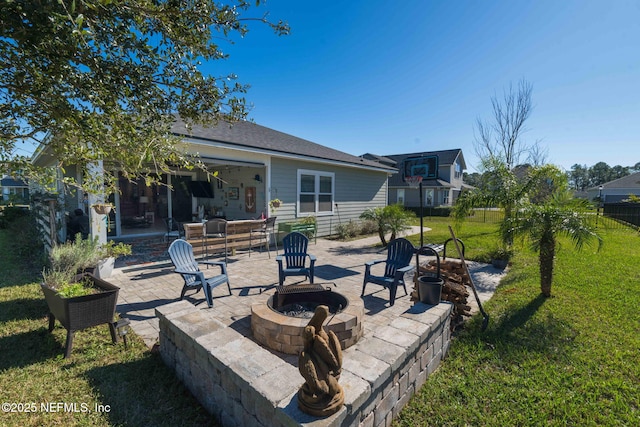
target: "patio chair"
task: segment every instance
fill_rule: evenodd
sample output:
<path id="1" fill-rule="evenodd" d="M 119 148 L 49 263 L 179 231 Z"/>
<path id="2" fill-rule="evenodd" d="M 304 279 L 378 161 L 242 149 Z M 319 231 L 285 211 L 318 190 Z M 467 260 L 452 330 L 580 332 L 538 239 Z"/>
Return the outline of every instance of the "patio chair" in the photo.
<path id="1" fill-rule="evenodd" d="M 175 268 L 174 272 L 181 274 L 185 282 L 181 294 L 180 299 L 184 298 L 187 289 L 195 289 L 197 293 L 201 288 L 204 289 L 205 298 L 209 307 L 213 307 L 213 300 L 212 293 L 214 288 L 226 282 L 229 292 L 231 296 L 231 290 L 225 262 L 217 261 L 196 261 L 193 252 L 193 248 L 191 244 L 184 240 L 178 239 L 171 244 L 168 251 L 172 262 Z M 221 270 L 221 274 L 209 278 L 205 278 L 204 273 L 199 269 L 198 264 L 204 264 L 210 266 L 219 266 Z"/>
<path id="2" fill-rule="evenodd" d="M 286 277 L 291 276 L 306 276 L 312 285 L 314 281 L 314 269 L 316 258 L 315 256 L 307 254 L 309 239 L 301 233 L 297 232 L 292 232 L 285 236 L 282 243 L 283 249 L 283 255 L 279 255 L 275 258 L 278 263 L 279 275 L 279 285 L 282 286 Z M 309 265 L 307 268 L 306 261 L 309 257 Z"/>
<path id="3" fill-rule="evenodd" d="M 252 241 L 255 237 L 258 241 L 264 239 L 268 254 L 270 259 L 270 244 L 272 236 L 274 235 L 275 223 L 277 217 L 269 217 L 257 228 L 250 230 L 250 238 Z M 278 252 L 277 239 L 278 238 L 274 239 L 276 248 L 276 255 Z M 252 244 L 250 244 L 249 255 L 251 252 L 251 248 Z"/>
<path id="4" fill-rule="evenodd" d="M 364 296 L 367 283 L 373 283 L 389 289 L 390 295 L 390 306 L 394 305 L 398 285 L 402 285 L 406 294 L 408 295 L 404 279 L 404 275 L 413 268 L 410 264 L 415 250 L 414 246 L 406 239 L 402 238 L 398 238 L 389 243 L 387 250 L 387 258 L 384 260 L 376 260 L 365 263 L 365 272 L 362 293 L 361 295 Z M 376 276 L 371 273 L 372 266 L 385 262 L 384 276 Z"/>
<path id="5" fill-rule="evenodd" d="M 163 218 L 166 228 L 165 238 L 167 242 L 167 249 L 172 239 L 174 240 L 179 239 L 184 237 L 184 229 L 182 223 L 179 222 L 172 218 Z"/>

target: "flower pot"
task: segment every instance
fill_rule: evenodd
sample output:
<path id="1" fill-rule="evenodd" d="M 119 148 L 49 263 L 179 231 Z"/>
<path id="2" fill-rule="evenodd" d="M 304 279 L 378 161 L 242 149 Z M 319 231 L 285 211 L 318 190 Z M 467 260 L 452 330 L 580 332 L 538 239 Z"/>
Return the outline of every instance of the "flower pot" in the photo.
<path id="1" fill-rule="evenodd" d="M 115 257 L 109 257 L 98 262 L 97 268 L 95 269 L 94 274 L 97 278 L 104 279 L 110 277 L 113 271 L 115 263 Z"/>
<path id="2" fill-rule="evenodd" d="M 108 204 L 96 204 L 92 206 L 94 210 L 97 214 L 106 215 L 110 213 L 112 209 L 112 205 Z"/>
<path id="3" fill-rule="evenodd" d="M 492 261 L 491 262 L 493 267 L 498 269 L 502 270 L 506 268 L 508 264 L 508 260 L 500 259 L 492 259 Z"/>
<path id="4" fill-rule="evenodd" d="M 95 294 L 68 298 L 63 298 L 54 290 L 42 283 L 41 288 L 44 294 L 49 310 L 49 332 L 53 331 L 56 318 L 67 331 L 65 358 L 69 357 L 71 353 L 74 332 L 105 323 L 109 325 L 113 342 L 117 341 L 114 322 L 115 308 L 117 303 L 119 288 L 107 282 L 87 273 L 76 276 L 76 280 L 82 280 L 87 277 L 100 292 Z"/>
<path id="5" fill-rule="evenodd" d="M 418 292 L 420 301 L 426 304 L 432 305 L 436 305 L 440 303 L 441 297 L 441 292 L 444 281 L 442 278 L 438 277 L 424 276 L 420 276 L 418 279 Z"/>
<path id="6" fill-rule="evenodd" d="M 431 305 L 439 305 L 441 298 L 441 293 L 444 281 L 440 273 L 440 258 L 436 250 L 428 246 L 423 246 L 417 249 L 417 254 L 421 254 L 430 253 L 436 257 L 437 267 L 437 272 L 435 276 L 427 275 L 418 277 L 418 294 L 419 300 L 423 303 Z M 417 271 L 420 271 L 419 263 L 417 266 Z"/>

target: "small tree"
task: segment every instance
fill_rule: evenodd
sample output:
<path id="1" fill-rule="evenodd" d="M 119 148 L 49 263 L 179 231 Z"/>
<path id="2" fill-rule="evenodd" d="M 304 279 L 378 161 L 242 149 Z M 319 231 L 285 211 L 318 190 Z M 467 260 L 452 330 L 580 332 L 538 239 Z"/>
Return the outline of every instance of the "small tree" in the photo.
<path id="1" fill-rule="evenodd" d="M 569 236 L 579 251 L 587 241 L 595 239 L 598 243 L 598 249 L 602 246 L 602 238 L 597 235 L 583 214 L 589 208 L 589 201 L 582 199 L 573 199 L 569 191 L 564 188 L 559 188 L 544 204 L 530 204 L 518 210 L 517 214 L 503 222 L 503 226 L 508 228 L 508 234 L 525 238 L 530 242 L 533 249 L 539 253 L 540 286 L 542 294 L 546 297 L 550 297 L 553 279 L 554 265 L 558 235 Z"/>
<path id="2" fill-rule="evenodd" d="M 409 228 L 411 223 L 415 218 L 415 214 L 411 211 L 405 210 L 401 205 L 396 204 L 383 207 L 371 208 L 366 210 L 360 215 L 360 219 L 372 221 L 377 224 L 377 229 L 382 245 L 387 247 L 386 234 L 391 232 L 390 241 L 393 241 L 400 232 Z"/>
<path id="3" fill-rule="evenodd" d="M 479 119 L 476 122 L 476 136 L 474 146 L 478 157 L 483 160 L 498 159 L 510 170 L 518 164 L 522 155 L 526 153 L 530 156 L 532 147 L 526 146 L 521 140 L 521 136 L 526 130 L 525 124 L 533 110 L 531 98 L 532 92 L 532 85 L 522 78 L 515 89 L 511 83 L 504 91 L 502 100 L 495 96 L 491 98 L 493 117 L 490 122 Z M 535 144 L 534 149 L 536 156 L 544 156 Z"/>
<path id="4" fill-rule="evenodd" d="M 566 182 L 565 174 L 552 164 L 538 167 L 528 167 L 509 169 L 506 164 L 494 158 L 493 163 L 490 167 L 490 171 L 485 172 L 481 185 L 476 189 L 463 193 L 454 206 L 453 213 L 454 218 L 459 222 L 463 221 L 470 213 L 473 208 L 482 207 L 498 207 L 504 209 L 504 216 L 502 230 L 502 241 L 508 248 L 512 243 L 513 238 L 510 227 L 505 226 L 523 204 L 532 203 L 540 203 L 549 198 L 556 186 L 560 185 L 565 189 L 563 182 Z"/>

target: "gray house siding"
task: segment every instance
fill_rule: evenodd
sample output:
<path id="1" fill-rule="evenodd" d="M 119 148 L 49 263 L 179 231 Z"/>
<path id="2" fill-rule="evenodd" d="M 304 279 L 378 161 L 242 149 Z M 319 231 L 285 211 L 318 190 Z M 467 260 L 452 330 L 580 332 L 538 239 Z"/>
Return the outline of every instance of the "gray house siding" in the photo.
<path id="1" fill-rule="evenodd" d="M 299 220 L 308 216 L 297 212 L 298 184 L 298 169 L 335 173 L 333 209 L 333 213 L 317 215 L 318 235 L 323 236 L 333 234 L 337 225 L 341 223 L 347 223 L 351 220 L 358 221 L 361 213 L 368 208 L 385 206 L 388 194 L 387 183 L 387 174 L 379 171 L 370 171 L 348 167 L 302 161 L 295 161 L 278 158 L 272 158 L 271 165 L 271 182 L 270 195 L 271 199 L 277 198 L 281 200 L 283 204 L 275 211 L 270 214 L 277 217 L 277 223 Z"/>
<path id="2" fill-rule="evenodd" d="M 359 218 L 360 214 L 369 207 L 385 206 L 388 194 L 387 176 L 397 170 L 393 167 L 359 157 L 249 122 L 220 123 L 216 126 L 187 126 L 178 118 L 171 131 L 184 140 L 186 153 L 196 153 L 209 170 L 217 172 L 221 180 L 214 183 L 202 183 L 201 187 L 213 189 L 213 196 L 210 192 L 196 194 L 190 188 L 193 181 L 207 181 L 205 174 L 190 170 L 177 170 L 161 178 L 174 185 L 173 190 L 148 188 L 142 182 L 121 182 L 128 191 L 115 193 L 110 200 L 116 206 L 111 237 L 165 234 L 166 226 L 162 220 L 171 217 L 182 222 L 197 221 L 206 216 L 223 216 L 230 220 L 237 220 L 262 217 L 263 213 L 277 217 L 277 222 L 300 220 L 306 215 L 298 213 L 298 188 L 299 170 L 306 170 L 315 176 L 315 183 L 322 183 L 322 207 L 331 211 L 317 213 L 318 236 L 332 234 L 339 223 Z M 33 163 L 49 167 L 56 167 L 55 153 L 43 145 L 36 153 Z M 107 231 L 97 218 L 91 233 L 106 241 Z M 91 172 L 97 176 L 109 167 L 108 158 L 104 163 L 100 162 Z M 273 212 L 269 212 L 269 201 L 278 198 L 284 203 Z M 330 202 L 327 197 L 325 176 L 331 176 L 332 196 Z M 102 195 L 89 195 L 87 206 L 102 201 Z M 311 194 L 317 198 L 317 194 L 308 192 L 304 203 L 311 211 L 313 206 Z M 70 195 L 69 207 L 84 202 L 76 195 Z"/>

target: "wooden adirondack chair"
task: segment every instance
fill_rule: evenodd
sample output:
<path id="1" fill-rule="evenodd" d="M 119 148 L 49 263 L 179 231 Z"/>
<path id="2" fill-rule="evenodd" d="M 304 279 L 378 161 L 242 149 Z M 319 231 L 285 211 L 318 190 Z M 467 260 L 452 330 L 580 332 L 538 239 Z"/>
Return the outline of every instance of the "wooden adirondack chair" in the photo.
<path id="1" fill-rule="evenodd" d="M 301 233 L 297 232 L 291 232 L 283 238 L 283 255 L 279 255 L 275 258 L 278 263 L 279 273 L 279 285 L 282 286 L 286 277 L 291 276 L 306 276 L 312 285 L 314 281 L 314 269 L 316 258 L 315 256 L 307 254 L 309 239 Z M 309 260 L 309 266 L 307 267 L 306 263 L 307 257 Z"/>
<path id="2" fill-rule="evenodd" d="M 389 243 L 387 250 L 387 256 L 386 260 L 376 260 L 365 263 L 365 272 L 362 292 L 362 296 L 364 296 L 367 283 L 372 283 L 383 286 L 389 289 L 390 295 L 390 306 L 394 305 L 398 285 L 402 285 L 406 294 L 408 295 L 404 279 L 404 275 L 414 267 L 410 265 L 415 251 L 414 246 L 406 239 L 402 238 L 398 238 Z M 382 262 L 386 262 L 384 276 L 378 276 L 371 274 L 371 267 Z"/>
<path id="3" fill-rule="evenodd" d="M 172 242 L 168 250 L 170 257 L 175 268 L 174 272 L 181 274 L 185 282 L 181 294 L 180 299 L 184 298 L 187 289 L 195 289 L 197 293 L 201 288 L 204 290 L 206 300 L 209 307 L 213 306 L 212 292 L 214 288 L 226 282 L 229 292 L 231 296 L 231 290 L 225 262 L 217 261 L 196 261 L 193 252 L 193 246 L 185 240 L 179 239 Z M 215 266 L 219 266 L 221 270 L 221 274 L 208 278 L 206 278 L 203 272 L 199 269 L 198 264 Z"/>

